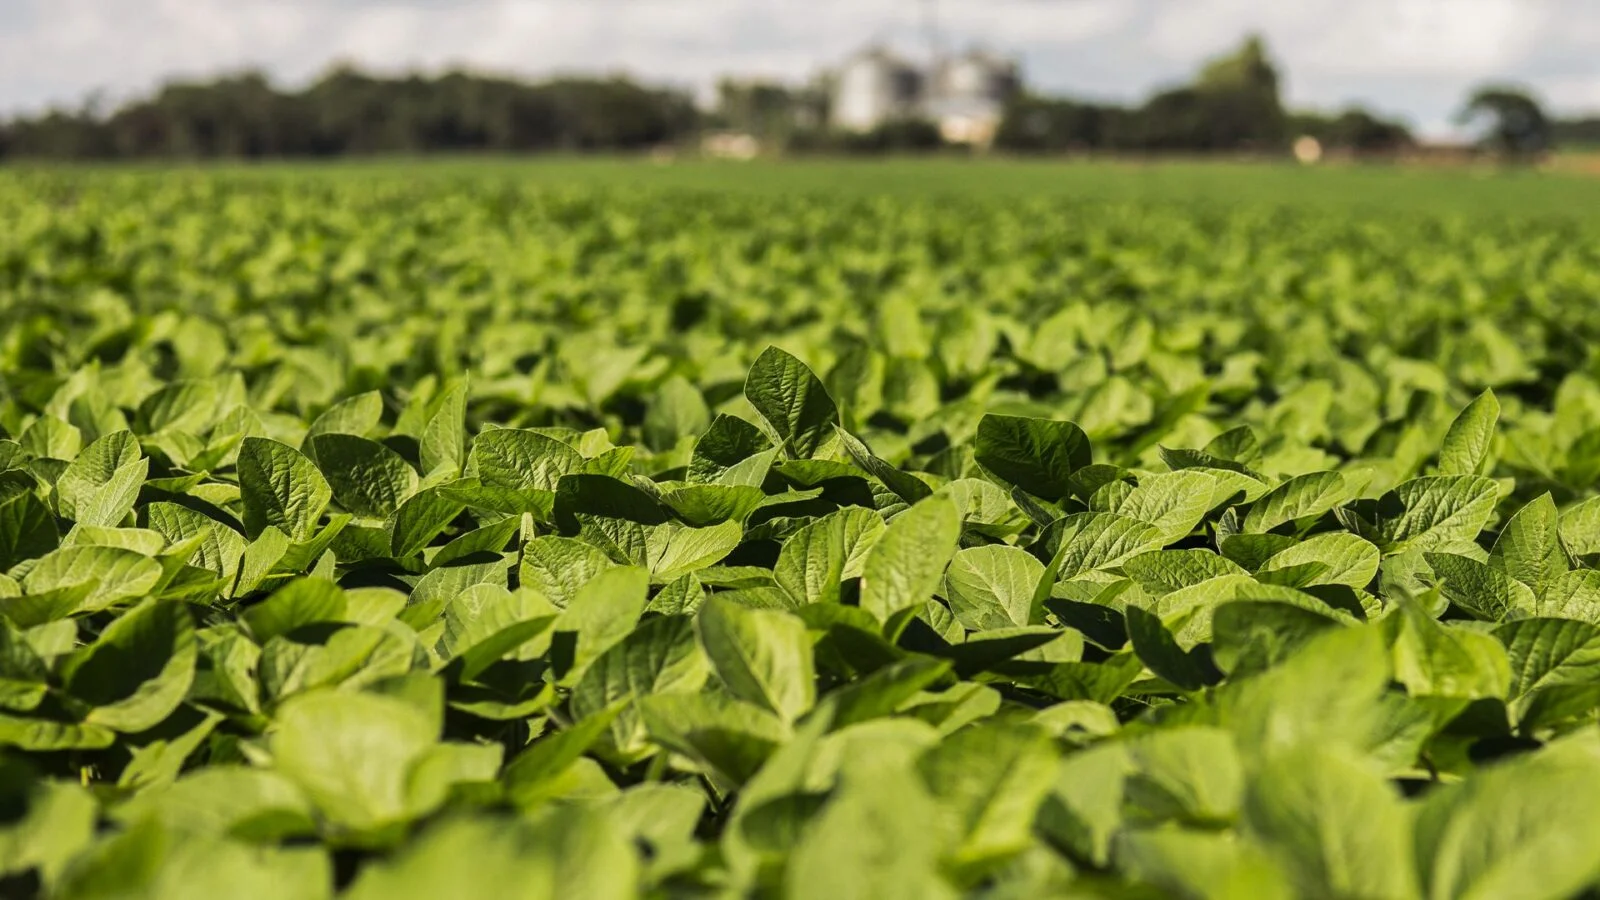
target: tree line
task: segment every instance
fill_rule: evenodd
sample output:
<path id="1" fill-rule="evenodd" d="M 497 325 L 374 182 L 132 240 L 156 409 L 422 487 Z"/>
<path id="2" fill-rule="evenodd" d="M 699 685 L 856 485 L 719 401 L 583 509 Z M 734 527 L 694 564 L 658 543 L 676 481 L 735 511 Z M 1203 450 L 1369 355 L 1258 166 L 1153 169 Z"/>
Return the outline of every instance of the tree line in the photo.
<path id="1" fill-rule="evenodd" d="M 936 124 L 915 119 L 891 121 L 868 133 L 854 133 L 828 127 L 828 90 L 816 84 L 802 87 L 724 80 L 712 109 L 700 109 L 689 93 L 621 78 L 563 78 L 532 83 L 465 72 L 385 78 L 342 65 L 300 90 L 284 90 L 253 70 L 206 81 L 170 82 L 151 95 L 107 110 L 98 103 L 0 122 L 0 159 L 262 158 L 441 153 L 625 152 L 688 144 L 710 130 L 725 129 L 755 135 L 766 148 L 795 153 L 877 153 L 934 150 L 945 146 Z M 992 141 L 997 150 L 1019 153 L 1283 153 L 1301 137 L 1312 137 L 1326 150 L 1363 154 L 1393 153 L 1415 144 L 1405 124 L 1357 107 L 1330 115 L 1289 111 L 1282 102 L 1279 75 L 1261 39 L 1251 37 L 1235 52 L 1208 62 L 1190 83 L 1159 91 L 1140 104 L 1120 105 L 1025 94 L 1010 99 Z M 1600 144 L 1600 119 L 1556 122 L 1522 91 L 1494 87 L 1477 90 L 1463 109 L 1463 120 L 1482 118 L 1485 148 L 1507 157 L 1533 157 L 1556 143 Z"/>
<path id="2" fill-rule="evenodd" d="M 279 90 L 260 72 L 248 72 L 205 82 L 170 83 L 151 96 L 106 112 L 89 105 L 77 111 L 57 110 L 0 124 L 0 157 L 71 159 L 327 157 L 331 156 L 452 152 L 628 151 L 684 140 L 698 129 L 700 115 L 688 93 L 638 84 L 626 78 L 563 78 L 534 84 L 461 72 L 432 77 L 383 78 L 340 66 L 301 91 Z"/>

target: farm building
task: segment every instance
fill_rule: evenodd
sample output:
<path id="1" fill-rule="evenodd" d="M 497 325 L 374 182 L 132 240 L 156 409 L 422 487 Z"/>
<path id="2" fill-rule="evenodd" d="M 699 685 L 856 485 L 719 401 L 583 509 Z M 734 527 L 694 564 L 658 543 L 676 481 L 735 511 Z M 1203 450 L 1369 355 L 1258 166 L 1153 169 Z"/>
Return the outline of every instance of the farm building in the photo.
<path id="1" fill-rule="evenodd" d="M 833 126 L 847 131 L 868 131 L 895 119 L 918 118 L 936 122 L 946 140 L 960 143 L 989 144 L 1001 119 L 1005 105 L 1020 89 L 1021 81 L 1016 62 L 975 49 L 920 68 L 880 46 L 871 46 L 847 60 L 832 79 L 833 93 L 831 105 Z"/>

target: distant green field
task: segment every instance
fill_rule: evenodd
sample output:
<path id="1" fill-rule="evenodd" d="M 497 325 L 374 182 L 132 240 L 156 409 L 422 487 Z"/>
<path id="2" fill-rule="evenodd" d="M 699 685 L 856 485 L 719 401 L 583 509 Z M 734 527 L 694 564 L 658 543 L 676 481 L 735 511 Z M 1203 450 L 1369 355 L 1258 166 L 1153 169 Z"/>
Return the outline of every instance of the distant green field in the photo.
<path id="1" fill-rule="evenodd" d="M 914 195 L 1159 202 L 1221 202 L 1229 204 L 1318 205 L 1385 212 L 1410 211 L 1426 214 L 1600 217 L 1600 179 L 1571 170 L 1424 169 L 1380 165 L 1312 168 L 1276 163 L 921 159 L 829 160 L 771 160 L 746 163 L 699 160 L 648 161 L 636 158 L 451 158 L 249 164 L 125 167 L 109 170 L 165 180 L 216 172 L 313 179 L 359 177 L 408 180 L 467 179 L 474 185 L 509 181 L 558 187 L 684 189 L 698 191 L 910 196 Z"/>
<path id="2" fill-rule="evenodd" d="M 525 164 L 490 164 L 535 179 L 556 182 L 731 190 L 830 192 L 861 194 L 946 194 L 1052 198 L 1080 197 L 1124 201 L 1193 200 L 1283 204 L 1322 203 L 1447 213 L 1600 214 L 1600 181 L 1566 174 L 1484 170 L 1423 170 L 1381 166 L 1307 168 L 1285 164 L 1253 163 L 1072 162 L 1001 160 L 899 160 L 871 161 L 773 161 L 749 163 L 698 161 L 646 164 L 623 160 L 588 160 Z"/>

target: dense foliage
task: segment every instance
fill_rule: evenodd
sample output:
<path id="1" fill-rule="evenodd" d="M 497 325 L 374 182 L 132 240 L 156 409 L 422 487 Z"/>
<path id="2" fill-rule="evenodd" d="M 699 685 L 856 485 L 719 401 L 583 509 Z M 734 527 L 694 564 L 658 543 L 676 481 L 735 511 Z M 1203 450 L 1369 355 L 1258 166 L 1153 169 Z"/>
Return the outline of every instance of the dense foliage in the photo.
<path id="1" fill-rule="evenodd" d="M 56 110 L 0 123 L 0 158 L 35 159 L 260 158 L 484 152 L 494 153 L 635 151 L 683 140 L 694 133 L 700 119 L 690 96 L 679 91 L 643 85 L 624 78 L 564 78 L 532 83 L 494 76 L 454 72 L 433 76 L 380 77 L 340 66 L 299 91 L 274 85 L 261 73 L 248 72 L 205 81 L 167 83 L 152 94 L 111 108 L 91 106 L 78 110 Z"/>
<path id="2" fill-rule="evenodd" d="M 1600 880 L 1600 356 L 1600 244 L 1589 222 L 1212 205 L 557 188 L 492 177 L 72 174 L 0 181 L 0 494 L 0 886 L 12 896 L 297 898 L 743 896 L 817 897 L 1568 897 Z"/>

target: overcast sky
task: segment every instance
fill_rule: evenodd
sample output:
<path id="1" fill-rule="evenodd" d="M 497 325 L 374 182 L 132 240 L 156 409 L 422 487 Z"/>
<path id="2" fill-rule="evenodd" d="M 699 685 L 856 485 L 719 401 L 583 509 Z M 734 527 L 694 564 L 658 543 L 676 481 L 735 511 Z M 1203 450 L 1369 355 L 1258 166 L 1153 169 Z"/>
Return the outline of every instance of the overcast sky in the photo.
<path id="1" fill-rule="evenodd" d="M 0 113 L 79 103 L 93 89 L 117 99 L 148 90 L 162 80 L 258 65 L 284 84 L 304 83 L 337 58 L 384 70 L 463 65 L 529 76 L 578 71 L 621 71 L 701 89 L 725 72 L 801 79 L 871 40 L 883 40 L 912 52 L 923 46 L 919 0 L 0 0 Z M 1020 57 L 1029 83 L 1036 89 L 1127 101 L 1188 76 L 1201 60 L 1231 46 L 1249 29 L 1264 33 L 1286 76 L 1287 99 L 1296 106 L 1332 108 L 1356 100 L 1405 117 L 1428 132 L 1440 133 L 1472 84 L 1489 79 L 1530 85 L 1557 111 L 1600 111 L 1600 0 L 937 0 L 942 30 L 951 46 L 978 44 Z"/>

